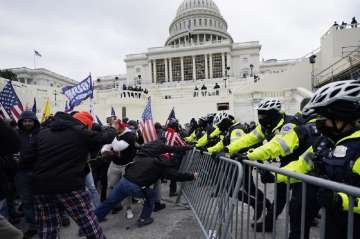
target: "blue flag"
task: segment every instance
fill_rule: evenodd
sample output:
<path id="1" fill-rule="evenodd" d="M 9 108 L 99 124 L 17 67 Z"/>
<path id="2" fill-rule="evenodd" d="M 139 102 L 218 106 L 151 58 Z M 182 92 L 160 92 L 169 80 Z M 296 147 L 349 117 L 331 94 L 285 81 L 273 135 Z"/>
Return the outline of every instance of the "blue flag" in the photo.
<path id="1" fill-rule="evenodd" d="M 111 107 L 111 117 L 116 117 L 116 115 L 115 111 L 113 107 Z"/>
<path id="2" fill-rule="evenodd" d="M 32 107 L 32 111 L 35 115 L 37 111 L 36 99 L 34 96 L 34 102 Z"/>
<path id="3" fill-rule="evenodd" d="M 103 126 L 103 125 L 101 121 L 97 115 L 96 114 L 96 119 L 98 124 L 101 126 Z"/>
<path id="4" fill-rule="evenodd" d="M 74 86 L 64 86 L 62 90 L 64 95 L 68 98 L 69 102 L 68 101 L 67 107 L 69 111 L 73 110 L 76 106 L 80 105 L 82 101 L 86 100 L 88 97 L 93 98 L 93 92 L 92 79 L 90 74 L 86 79 Z"/>

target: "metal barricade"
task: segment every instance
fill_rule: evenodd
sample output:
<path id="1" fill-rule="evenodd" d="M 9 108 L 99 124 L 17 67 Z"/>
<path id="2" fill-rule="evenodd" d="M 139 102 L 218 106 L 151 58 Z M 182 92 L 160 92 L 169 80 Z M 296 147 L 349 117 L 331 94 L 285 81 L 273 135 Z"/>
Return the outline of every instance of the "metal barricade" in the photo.
<path id="1" fill-rule="evenodd" d="M 284 170 L 269 164 L 263 164 L 252 161 L 245 160 L 242 162 L 244 169 L 244 178 L 242 188 L 239 193 L 238 215 L 240 218 L 240 225 L 238 225 L 240 233 L 237 238 L 270 238 L 274 239 L 281 238 L 287 239 L 288 238 L 313 238 L 319 239 L 330 238 L 330 236 L 325 234 L 327 230 L 326 225 L 326 219 L 333 220 L 334 215 L 347 215 L 347 223 L 343 232 L 347 233 L 347 237 L 341 237 L 349 239 L 353 238 L 354 224 L 354 215 L 353 211 L 355 198 L 360 197 L 360 188 L 355 187 L 343 184 L 317 177 L 296 173 Z M 348 212 L 337 212 L 339 214 L 327 215 L 325 208 L 320 208 L 317 201 L 317 193 L 320 188 L 329 190 L 335 192 L 341 192 L 348 195 L 350 203 Z M 275 183 L 263 184 L 261 181 L 261 175 L 265 172 L 270 172 L 276 177 L 281 174 L 286 176 L 287 181 L 283 183 Z M 266 222 L 270 217 L 272 225 L 272 232 L 265 233 L 265 228 Z M 320 226 L 315 226 L 313 220 L 317 217 L 320 211 Z M 256 233 L 256 220 L 261 227 Z M 290 226 L 290 219 L 293 221 Z M 259 220 L 255 219 L 259 216 Z"/>
<path id="2" fill-rule="evenodd" d="M 186 200 L 194 213 L 195 217 L 199 224 L 205 237 L 211 239 L 215 239 L 236 238 L 233 219 L 237 217 L 234 216 L 237 199 L 237 195 L 240 189 L 243 169 L 241 164 L 228 158 L 221 157 L 217 159 L 213 159 L 209 154 L 197 151 L 193 151 L 184 158 L 179 171 L 194 172 L 198 172 L 199 176 L 197 180 L 181 184 L 181 191 L 177 201 L 182 195 Z"/>
<path id="3" fill-rule="evenodd" d="M 347 221 L 342 230 L 347 236 L 341 238 L 356 239 L 353 235 L 354 229 L 359 232 L 360 216 L 356 215 L 354 221 L 354 204 L 358 205 L 357 198 L 360 198 L 360 188 L 355 187 L 312 176 L 292 172 L 281 169 L 275 165 L 266 164 L 245 160 L 240 163 L 230 159 L 222 157 L 218 159 L 213 158 L 208 154 L 193 150 L 183 159 L 180 169 L 181 171 L 198 172 L 199 176 L 198 180 L 181 184 L 181 190 L 178 201 L 182 195 L 189 204 L 206 238 L 215 239 L 231 238 L 238 239 L 248 239 L 252 238 L 273 239 L 283 238 L 320 239 L 329 238 L 326 232 L 333 232 L 332 228 L 326 228 L 327 220 L 337 220 L 336 215 L 343 216 Z M 337 214 L 320 207 L 317 202 L 316 194 L 320 188 L 332 191 L 345 193 L 349 198 L 349 208 L 347 212 L 340 209 Z M 283 183 L 262 183 L 261 176 L 267 171 L 276 177 L 281 174 L 287 176 L 287 181 Z M 312 221 L 317 217 L 320 211 L 320 222 L 318 226 Z M 271 232 L 267 232 L 266 224 L 269 224 L 268 220 L 272 223 Z M 259 223 L 256 233 L 256 222 Z M 290 218 L 292 221 L 290 226 Z"/>

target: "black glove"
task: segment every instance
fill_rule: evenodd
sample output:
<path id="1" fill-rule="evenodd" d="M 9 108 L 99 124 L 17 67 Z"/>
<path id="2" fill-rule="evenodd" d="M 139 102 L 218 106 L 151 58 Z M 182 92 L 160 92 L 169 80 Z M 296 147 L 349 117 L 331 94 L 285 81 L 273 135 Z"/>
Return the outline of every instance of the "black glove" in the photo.
<path id="1" fill-rule="evenodd" d="M 334 143 L 330 138 L 324 136 L 320 136 L 322 137 L 317 138 L 315 142 L 314 142 L 312 146 L 315 154 L 316 154 L 317 157 L 329 157 L 329 154 L 334 147 L 335 144 Z"/>
<path id="2" fill-rule="evenodd" d="M 323 188 L 321 188 L 317 193 L 317 200 L 319 204 L 321 207 L 325 207 L 326 209 L 335 210 L 341 210 L 342 208 L 342 200 L 340 196 L 336 193 L 330 190 Z"/>
<path id="3" fill-rule="evenodd" d="M 213 160 L 214 158 L 215 162 L 219 162 L 221 157 L 226 157 L 226 154 L 223 152 L 216 154 L 212 154 Z"/>
<path id="4" fill-rule="evenodd" d="M 267 183 L 275 183 L 276 179 L 275 181 L 275 177 L 271 172 L 264 170 L 261 169 L 259 170 L 260 176 L 262 183 L 266 184 Z"/>
<path id="5" fill-rule="evenodd" d="M 243 153 L 239 154 L 240 153 L 233 155 L 231 158 L 237 161 L 241 161 L 240 162 L 244 160 L 248 160 L 247 153 Z"/>

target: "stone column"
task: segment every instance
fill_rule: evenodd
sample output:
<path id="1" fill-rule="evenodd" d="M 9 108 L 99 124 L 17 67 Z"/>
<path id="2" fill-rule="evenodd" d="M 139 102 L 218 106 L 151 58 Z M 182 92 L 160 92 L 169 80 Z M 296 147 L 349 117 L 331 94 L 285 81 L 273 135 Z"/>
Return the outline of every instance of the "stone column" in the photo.
<path id="1" fill-rule="evenodd" d="M 184 59 L 185 58 L 181 57 L 181 81 L 184 81 Z"/>
<path id="2" fill-rule="evenodd" d="M 153 72 L 151 66 L 152 66 L 151 62 L 152 64 L 152 60 L 150 60 L 148 66 L 148 76 L 146 76 L 144 77 L 148 79 L 144 79 L 147 81 L 149 78 L 151 82 L 154 83 L 153 80 Z"/>
<path id="3" fill-rule="evenodd" d="M 153 63 L 154 69 L 154 83 L 157 83 L 157 75 L 156 64 L 156 60 L 153 60 L 154 64 Z"/>
<path id="4" fill-rule="evenodd" d="M 210 67 L 209 65 L 210 75 L 210 79 L 213 79 L 213 67 L 212 54 L 209 54 L 209 61 Z"/>
<path id="5" fill-rule="evenodd" d="M 220 54 L 222 55 L 222 77 L 225 77 L 225 67 L 226 69 L 225 62 L 225 53 Z"/>
<path id="6" fill-rule="evenodd" d="M 209 73 L 208 66 L 209 68 L 208 64 L 208 60 L 207 62 L 208 56 L 209 55 L 205 54 L 205 79 L 208 79 L 208 71 Z"/>
<path id="7" fill-rule="evenodd" d="M 195 56 L 192 56 L 193 70 L 193 79 L 197 80 L 195 79 L 197 79 L 196 74 L 196 61 Z"/>
<path id="8" fill-rule="evenodd" d="M 165 67 L 165 82 L 168 82 L 168 66 L 167 62 L 168 62 L 167 58 L 164 59 Z"/>
<path id="9" fill-rule="evenodd" d="M 171 83 L 173 81 L 172 66 L 172 58 L 169 58 L 169 79 Z"/>

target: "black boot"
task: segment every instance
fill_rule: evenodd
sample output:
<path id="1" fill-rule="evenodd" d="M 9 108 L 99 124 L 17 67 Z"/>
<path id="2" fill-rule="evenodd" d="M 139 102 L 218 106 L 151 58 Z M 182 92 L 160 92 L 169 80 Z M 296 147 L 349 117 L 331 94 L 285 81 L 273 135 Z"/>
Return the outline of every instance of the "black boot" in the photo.
<path id="1" fill-rule="evenodd" d="M 163 204 L 159 202 L 155 202 L 154 210 L 152 211 L 157 212 L 161 210 L 166 208 L 166 204 Z"/>

